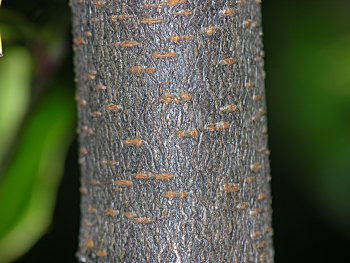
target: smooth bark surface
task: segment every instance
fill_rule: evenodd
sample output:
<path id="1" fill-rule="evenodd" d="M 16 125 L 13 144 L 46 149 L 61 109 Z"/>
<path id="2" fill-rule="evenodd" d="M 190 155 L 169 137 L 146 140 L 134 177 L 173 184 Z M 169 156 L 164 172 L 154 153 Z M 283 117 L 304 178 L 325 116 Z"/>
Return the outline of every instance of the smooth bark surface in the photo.
<path id="1" fill-rule="evenodd" d="M 264 83 L 260 1 L 206 0 L 201 1 L 187 0 L 108 1 L 72 0 L 75 61 L 79 115 L 82 210 L 82 216 L 78 257 L 83 262 L 273 262 L 267 134 Z"/>

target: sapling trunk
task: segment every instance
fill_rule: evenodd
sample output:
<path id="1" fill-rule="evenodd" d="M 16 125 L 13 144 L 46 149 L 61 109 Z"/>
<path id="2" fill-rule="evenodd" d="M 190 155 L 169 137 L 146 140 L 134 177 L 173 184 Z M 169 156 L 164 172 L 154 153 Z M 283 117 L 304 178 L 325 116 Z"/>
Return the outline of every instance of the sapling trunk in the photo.
<path id="1" fill-rule="evenodd" d="M 273 262 L 268 154 L 262 42 L 260 1 L 207 0 L 117 1 L 72 0 L 74 45 L 79 117 L 82 211 L 78 259 L 84 262 Z"/>

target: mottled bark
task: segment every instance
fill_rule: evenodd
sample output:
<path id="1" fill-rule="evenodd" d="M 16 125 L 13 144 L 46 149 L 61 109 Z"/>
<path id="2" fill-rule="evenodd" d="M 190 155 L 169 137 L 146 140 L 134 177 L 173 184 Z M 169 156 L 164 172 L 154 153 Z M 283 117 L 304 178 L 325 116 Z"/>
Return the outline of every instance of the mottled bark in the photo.
<path id="1" fill-rule="evenodd" d="M 72 0 L 76 78 L 78 83 L 77 98 L 79 110 L 80 157 L 81 171 L 82 215 L 78 256 L 81 262 L 273 262 L 269 174 L 269 163 L 267 146 L 260 0 L 242 0 L 180 0 L 112 1 Z"/>

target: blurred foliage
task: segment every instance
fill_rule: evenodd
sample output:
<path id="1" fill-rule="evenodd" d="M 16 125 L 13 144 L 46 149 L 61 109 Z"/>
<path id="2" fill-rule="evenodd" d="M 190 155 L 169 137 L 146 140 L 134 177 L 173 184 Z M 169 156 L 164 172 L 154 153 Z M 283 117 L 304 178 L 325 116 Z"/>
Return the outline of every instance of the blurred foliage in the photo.
<path id="1" fill-rule="evenodd" d="M 295 43 L 286 55 L 285 62 L 282 66 L 290 73 L 295 73 L 296 78 L 291 78 L 287 85 L 293 90 L 287 100 L 287 105 L 292 110 L 288 111 L 288 117 L 290 121 L 288 126 L 296 135 L 301 147 L 295 148 L 296 144 L 291 146 L 296 158 L 304 165 L 307 176 L 300 177 L 298 183 L 315 198 L 318 204 L 322 205 L 321 210 L 336 223 L 346 226 L 350 229 L 350 98 L 350 31 L 348 36 L 336 37 L 330 42 L 315 39 L 309 43 Z M 304 67 L 298 67 L 299 62 L 296 58 L 296 54 L 305 58 Z M 310 75 L 318 77 L 310 79 Z M 300 151 L 304 152 L 302 157 Z"/>
<path id="2" fill-rule="evenodd" d="M 284 155 L 287 161 L 281 161 L 286 165 L 285 169 L 296 171 L 288 180 L 302 191 L 308 199 L 328 220 L 341 229 L 350 229 L 350 162 L 350 32 L 349 1 L 339 1 L 332 6 L 326 1 L 296 3 L 289 1 L 283 1 L 279 5 L 279 13 L 274 15 L 275 21 L 280 21 L 277 28 L 269 28 L 274 35 L 269 37 L 271 43 L 267 43 L 267 56 L 266 60 L 268 73 L 267 83 L 270 124 L 270 140 L 279 142 L 284 147 L 276 146 L 278 150 Z M 276 126 L 280 130 L 273 130 Z M 274 172 L 272 162 L 272 174 Z M 269 29 L 265 27 L 265 32 Z"/>
<path id="3" fill-rule="evenodd" d="M 18 1 L 4 1 L 1 10 L 0 27 L 4 44 L 3 49 L 4 57 L 0 59 L 0 209 L 1 213 L 0 222 L 0 262 L 11 262 L 29 249 L 46 231 L 50 224 L 55 202 L 55 197 L 64 165 L 66 151 L 73 138 L 75 113 L 73 80 L 72 73 L 64 71 L 64 62 L 71 60 L 70 56 L 69 31 L 70 33 L 68 6 L 64 5 L 66 1 L 53 1 L 47 2 L 32 1 L 28 2 Z M 71 70 L 70 66 L 66 67 Z"/>
<path id="4" fill-rule="evenodd" d="M 0 253 L 2 261 L 8 261 L 19 254 L 27 250 L 43 233 L 49 225 L 55 199 L 55 195 L 60 175 L 62 172 L 65 154 L 71 138 L 74 112 L 74 104 L 72 100 L 72 93 L 66 92 L 56 88 L 55 91 L 45 96 L 31 115 L 19 141 L 17 150 L 12 160 L 6 169 L 1 180 L 0 191 L 0 210 L 3 215 L 0 225 Z"/>
<path id="5" fill-rule="evenodd" d="M 0 64 L 0 135 L 0 160 L 3 158 L 4 154 L 10 143 L 14 138 L 14 136 L 18 129 L 29 104 L 32 67 L 32 59 L 29 53 L 25 48 L 17 47 L 7 50 L 7 55 L 2 60 Z"/>

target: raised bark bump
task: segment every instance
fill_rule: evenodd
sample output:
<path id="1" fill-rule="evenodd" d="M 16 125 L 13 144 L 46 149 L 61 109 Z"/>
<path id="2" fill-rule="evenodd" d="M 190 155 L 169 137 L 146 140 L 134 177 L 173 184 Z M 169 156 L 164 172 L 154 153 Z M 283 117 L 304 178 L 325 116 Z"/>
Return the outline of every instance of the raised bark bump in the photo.
<path id="1" fill-rule="evenodd" d="M 267 252 L 261 252 L 263 253 L 259 254 L 259 258 L 260 262 L 273 262 L 269 260 L 270 256 Z"/>
<path id="2" fill-rule="evenodd" d="M 254 241 L 260 239 L 262 237 L 262 233 L 259 231 L 257 231 L 253 233 L 252 232 L 251 237 Z"/>
<path id="3" fill-rule="evenodd" d="M 230 8 L 222 10 L 219 12 L 220 16 L 226 17 L 231 16 L 233 16 L 236 12 L 234 9 Z"/>
<path id="4" fill-rule="evenodd" d="M 129 71 L 133 74 L 141 74 L 143 71 L 143 67 L 142 67 L 138 65 L 130 67 Z"/>
<path id="5" fill-rule="evenodd" d="M 251 26 L 252 22 L 252 20 L 250 19 L 248 19 L 244 21 L 243 24 L 244 27 L 249 28 Z"/>
<path id="6" fill-rule="evenodd" d="M 104 166 L 113 166 L 118 164 L 118 162 L 114 160 L 109 160 L 105 159 L 101 161 L 101 164 Z"/>
<path id="7" fill-rule="evenodd" d="M 195 129 L 191 130 L 185 131 L 180 131 L 176 132 L 176 137 L 180 139 L 187 138 L 194 138 L 192 139 L 198 138 L 199 134 L 197 130 Z"/>
<path id="8" fill-rule="evenodd" d="M 160 101 L 164 104 L 167 105 L 171 103 L 179 104 L 181 102 L 185 103 L 190 101 L 192 98 L 191 94 L 186 92 L 181 92 L 178 94 L 166 94 L 162 97 Z"/>
<path id="9" fill-rule="evenodd" d="M 123 109 L 121 105 L 111 104 L 107 104 L 109 105 L 104 106 L 105 110 L 112 112 L 117 112 L 122 110 Z"/>
<path id="10" fill-rule="evenodd" d="M 247 184 L 252 184 L 254 181 L 254 177 L 250 176 L 249 175 L 246 179 Z"/>
<path id="11" fill-rule="evenodd" d="M 270 151 L 265 147 L 258 149 L 258 152 L 264 155 L 269 155 L 270 153 Z"/>
<path id="12" fill-rule="evenodd" d="M 169 200 L 178 199 L 179 199 L 179 208 L 182 209 L 183 205 L 183 200 L 187 197 L 187 193 L 185 192 L 177 192 L 170 191 L 166 192 L 163 196 L 163 197 Z"/>
<path id="13" fill-rule="evenodd" d="M 213 36 L 216 32 L 216 27 L 212 25 L 209 26 L 204 28 L 204 33 L 208 36 Z"/>
<path id="14" fill-rule="evenodd" d="M 126 15 L 113 15 L 109 16 L 109 18 L 112 22 L 123 21 L 130 20 L 128 19 L 132 18 L 132 16 Z"/>
<path id="15" fill-rule="evenodd" d="M 91 128 L 86 125 L 83 125 L 81 130 L 84 135 L 92 135 L 94 133 L 92 129 L 93 128 Z"/>
<path id="16" fill-rule="evenodd" d="M 133 218 L 133 219 L 136 225 L 137 224 L 141 224 L 142 225 L 149 224 L 153 221 L 149 218 L 147 217 L 136 217 L 138 218 Z"/>
<path id="17" fill-rule="evenodd" d="M 274 231 L 272 227 L 268 226 L 266 226 L 264 232 L 265 235 L 270 235 L 271 237 L 274 233 Z"/>
<path id="18" fill-rule="evenodd" d="M 135 216 L 133 213 L 129 212 L 128 212 L 124 214 L 125 217 L 130 220 L 134 218 Z"/>
<path id="19" fill-rule="evenodd" d="M 263 249 L 265 246 L 265 241 L 261 241 L 256 244 L 257 249 Z"/>
<path id="20" fill-rule="evenodd" d="M 87 188 L 85 187 L 81 187 L 80 186 L 79 191 L 82 195 L 86 195 L 88 192 Z"/>
<path id="21" fill-rule="evenodd" d="M 254 208 L 250 210 L 250 215 L 253 216 L 257 216 L 261 213 L 261 209 L 259 208 Z"/>
<path id="22" fill-rule="evenodd" d="M 224 187 L 224 192 L 226 193 L 230 193 L 234 192 L 235 193 L 239 191 L 239 187 L 237 183 L 225 183 L 223 189 Z"/>
<path id="23" fill-rule="evenodd" d="M 152 173 L 148 172 L 140 172 L 134 175 L 133 176 L 134 179 L 141 180 L 147 180 L 152 178 L 153 177 Z"/>
<path id="24" fill-rule="evenodd" d="M 257 95 L 253 95 L 253 101 L 256 102 L 261 101 L 262 97 L 263 96 Z"/>
<path id="25" fill-rule="evenodd" d="M 88 149 L 87 151 L 86 147 L 80 147 L 79 150 L 80 155 L 82 156 L 86 156 L 88 153 Z"/>
<path id="26" fill-rule="evenodd" d="M 130 40 L 130 41 L 115 42 L 114 45 L 115 47 L 128 48 L 134 47 L 139 45 L 139 43 L 135 41 Z"/>
<path id="27" fill-rule="evenodd" d="M 165 0 L 165 1 L 155 4 L 146 3 L 142 6 L 146 9 L 155 8 L 159 9 L 167 7 L 172 8 L 177 5 L 185 3 L 188 0 Z"/>
<path id="28" fill-rule="evenodd" d="M 92 239 L 87 239 L 89 240 L 86 240 L 85 244 L 85 248 L 90 250 L 94 248 L 94 243 Z"/>
<path id="29" fill-rule="evenodd" d="M 86 41 L 81 37 L 75 37 L 73 40 L 73 44 L 76 46 L 82 46 L 86 44 Z"/>
<path id="30" fill-rule="evenodd" d="M 252 89 L 254 85 L 253 84 L 251 80 L 250 80 L 245 84 L 245 88 L 248 90 Z"/>
<path id="31" fill-rule="evenodd" d="M 168 7 L 173 7 L 177 5 L 182 4 L 187 2 L 187 0 L 166 0 L 165 3 Z"/>
<path id="32" fill-rule="evenodd" d="M 205 129 L 211 132 L 217 131 L 221 131 L 229 129 L 230 124 L 228 122 L 224 121 L 219 121 L 221 122 L 214 123 L 210 123 L 206 125 Z"/>
<path id="33" fill-rule="evenodd" d="M 109 208 L 105 210 L 104 213 L 106 216 L 112 217 L 116 217 L 116 216 L 118 213 L 119 212 L 111 208 Z"/>
<path id="34" fill-rule="evenodd" d="M 137 138 L 129 138 L 123 141 L 126 146 L 134 146 L 138 148 L 140 148 L 144 143 L 145 142 Z"/>
<path id="35" fill-rule="evenodd" d="M 138 65 L 136 65 L 129 68 L 130 73 L 134 74 L 139 75 L 143 73 L 152 74 L 156 72 L 156 69 L 154 68 L 149 67 L 145 67 Z"/>
<path id="36" fill-rule="evenodd" d="M 167 199 L 172 200 L 176 198 L 182 199 L 186 197 L 187 195 L 187 193 L 183 192 L 177 192 L 169 191 L 167 192 L 162 196 Z"/>
<path id="37" fill-rule="evenodd" d="M 90 214 L 96 214 L 97 212 L 97 210 L 96 209 L 92 207 L 88 207 L 87 209 L 87 213 Z"/>
<path id="38" fill-rule="evenodd" d="M 165 21 L 161 18 L 144 18 L 142 19 L 141 20 L 141 24 L 152 24 L 150 25 L 155 24 L 164 23 Z"/>
<path id="39" fill-rule="evenodd" d="M 95 179 L 91 179 L 93 180 L 90 180 L 90 185 L 94 187 L 100 185 L 100 182 Z"/>
<path id="40" fill-rule="evenodd" d="M 185 41 L 189 41 L 194 39 L 194 36 L 190 35 L 181 35 L 183 36 L 177 35 L 179 36 L 174 36 L 168 37 L 168 40 L 171 41 L 176 42 Z"/>
<path id="41" fill-rule="evenodd" d="M 255 173 L 259 172 L 262 168 L 262 165 L 260 163 L 256 162 L 250 166 L 250 169 Z"/>
<path id="42" fill-rule="evenodd" d="M 106 90 L 107 89 L 106 86 L 105 86 L 101 84 L 97 84 L 95 88 L 96 92 L 100 92 Z"/>
<path id="43" fill-rule="evenodd" d="M 252 121 L 260 121 L 263 116 L 266 115 L 266 111 L 265 108 L 259 108 L 257 114 L 256 112 L 255 116 L 252 117 Z"/>
<path id="44" fill-rule="evenodd" d="M 159 175 L 155 175 L 154 178 L 155 181 L 160 181 L 167 182 L 171 180 L 171 178 L 172 180 L 174 176 L 171 174 L 157 174 Z"/>
<path id="45" fill-rule="evenodd" d="M 259 201 L 263 201 L 267 199 L 267 197 L 266 193 L 262 193 L 264 192 L 260 193 L 259 192 L 257 199 Z"/>
<path id="46" fill-rule="evenodd" d="M 114 185 L 120 187 L 126 187 L 128 188 L 133 186 L 133 183 L 131 181 L 127 180 L 116 180 L 115 182 L 114 180 Z"/>
<path id="47" fill-rule="evenodd" d="M 96 256 L 99 257 L 106 257 L 107 255 L 106 251 L 104 250 L 99 250 L 96 252 Z"/>
<path id="48" fill-rule="evenodd" d="M 241 210 L 245 210 L 249 207 L 249 203 L 247 202 L 242 202 L 237 205 L 237 209 Z"/>
<path id="49" fill-rule="evenodd" d="M 220 108 L 220 111 L 228 113 L 232 113 L 232 112 L 236 111 L 237 107 L 235 104 L 230 104 L 228 105 L 227 105 L 223 107 Z"/>
<path id="50" fill-rule="evenodd" d="M 95 0 L 94 3 L 95 7 L 98 9 L 102 8 L 105 4 L 105 1 L 101 0 Z"/>
<path id="51" fill-rule="evenodd" d="M 236 60 L 233 58 L 226 58 L 219 61 L 220 66 L 221 65 L 232 65 L 236 63 Z"/>
<path id="52" fill-rule="evenodd" d="M 87 80 L 94 80 L 97 74 L 97 71 L 95 70 L 90 71 L 87 75 Z"/>
<path id="53" fill-rule="evenodd" d="M 178 55 L 174 52 L 167 52 L 165 53 L 155 53 L 151 54 L 151 57 L 154 59 L 169 59 L 174 58 Z"/>
<path id="54" fill-rule="evenodd" d="M 79 106 L 82 107 L 86 107 L 87 105 L 87 101 L 79 96 L 76 96 L 75 98 L 78 103 Z"/>
<path id="55" fill-rule="evenodd" d="M 185 16 L 185 17 L 189 16 L 193 13 L 192 10 L 186 9 L 185 10 L 181 10 L 177 12 L 175 12 L 173 13 L 174 17 L 181 16 Z"/>
<path id="56" fill-rule="evenodd" d="M 91 112 L 91 114 L 90 114 L 93 119 L 95 119 L 102 116 L 102 113 L 98 111 L 93 111 L 95 112 Z"/>
<path id="57" fill-rule="evenodd" d="M 92 35 L 91 31 L 85 31 L 84 34 L 86 37 L 91 37 Z"/>
<path id="58" fill-rule="evenodd" d="M 180 92 L 179 96 L 182 101 L 185 102 L 189 102 L 192 98 L 191 94 L 186 92 Z"/>
<path id="59" fill-rule="evenodd" d="M 146 66 L 145 71 L 146 73 L 151 74 L 155 73 L 156 71 L 156 69 L 155 68 L 147 67 Z"/>

